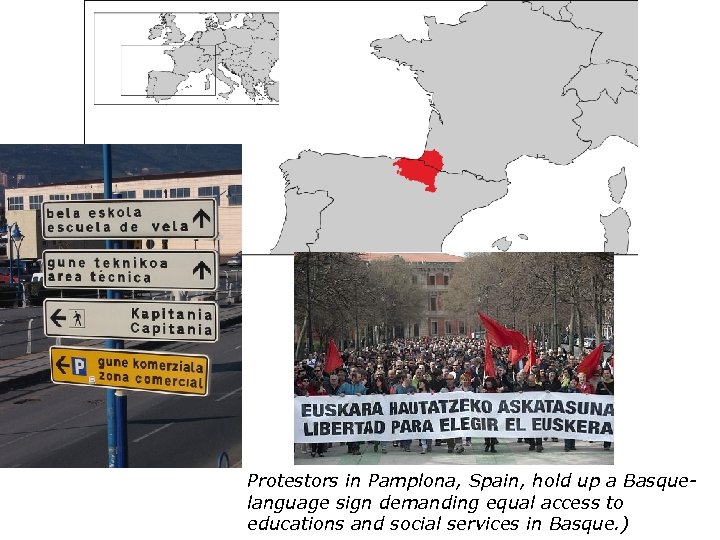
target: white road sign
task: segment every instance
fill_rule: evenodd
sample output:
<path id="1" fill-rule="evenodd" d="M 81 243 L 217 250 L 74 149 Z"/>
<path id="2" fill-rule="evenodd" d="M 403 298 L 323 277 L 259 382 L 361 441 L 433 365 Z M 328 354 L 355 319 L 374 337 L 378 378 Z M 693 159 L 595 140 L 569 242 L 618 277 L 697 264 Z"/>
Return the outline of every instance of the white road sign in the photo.
<path id="1" fill-rule="evenodd" d="M 44 316 L 45 334 L 49 337 L 89 337 L 117 339 L 166 340 L 196 342 L 217 342 L 219 333 L 218 308 L 216 302 L 179 302 L 159 301 L 113 300 L 45 299 L 44 304 Z"/>
<path id="2" fill-rule="evenodd" d="M 43 255 L 43 285 L 47 288 L 77 288 L 133 290 L 216 290 L 218 286 L 218 257 L 216 252 L 211 250 L 169 250 L 153 251 L 131 250 L 44 250 Z"/>
<path id="3" fill-rule="evenodd" d="M 115 199 L 111 200 L 59 201 L 43 202 L 42 210 L 43 238 L 48 239 L 93 239 L 164 238 L 215 238 L 218 233 L 218 219 L 215 199 L 170 199 L 144 200 Z"/>

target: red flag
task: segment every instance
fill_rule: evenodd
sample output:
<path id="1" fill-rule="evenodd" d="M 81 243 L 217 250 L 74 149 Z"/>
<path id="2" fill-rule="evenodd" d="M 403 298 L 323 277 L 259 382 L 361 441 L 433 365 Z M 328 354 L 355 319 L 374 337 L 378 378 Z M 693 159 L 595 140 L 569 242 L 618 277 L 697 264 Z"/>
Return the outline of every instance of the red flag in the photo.
<path id="1" fill-rule="evenodd" d="M 527 361 L 524 367 L 524 372 L 529 373 L 533 365 L 537 365 L 537 360 L 535 355 L 535 351 L 534 342 L 530 340 L 529 345 L 529 356 Z"/>
<path id="2" fill-rule="evenodd" d="M 511 363 L 513 365 L 519 362 L 525 355 L 520 351 L 514 348 L 510 349 L 509 359 Z"/>
<path id="3" fill-rule="evenodd" d="M 497 322 L 481 313 L 477 313 L 486 329 L 486 337 L 492 345 L 499 347 L 511 346 L 511 359 L 512 363 L 516 363 L 519 359 L 528 354 L 527 340 L 523 334 L 517 331 L 509 329 L 501 325 Z"/>
<path id="4" fill-rule="evenodd" d="M 588 379 L 592 377 L 600 364 L 603 353 L 603 343 L 601 342 L 576 368 L 576 373 L 585 373 Z"/>
<path id="5" fill-rule="evenodd" d="M 492 355 L 491 348 L 489 341 L 486 338 L 485 345 L 485 363 L 484 365 L 485 377 L 496 377 L 496 373 L 494 360 Z"/>
<path id="6" fill-rule="evenodd" d="M 335 344 L 332 338 L 329 340 L 326 359 L 323 372 L 330 373 L 343 366 L 343 361 Z"/>

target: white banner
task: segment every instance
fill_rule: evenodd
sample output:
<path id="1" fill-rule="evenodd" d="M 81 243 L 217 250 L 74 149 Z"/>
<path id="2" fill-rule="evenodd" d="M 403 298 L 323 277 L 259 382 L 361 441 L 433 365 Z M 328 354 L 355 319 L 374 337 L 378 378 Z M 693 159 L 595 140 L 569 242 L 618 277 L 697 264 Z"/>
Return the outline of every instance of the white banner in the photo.
<path id="1" fill-rule="evenodd" d="M 453 392 L 435 394 L 304 397 L 295 397 L 295 442 L 391 441 L 413 439 L 443 439 L 468 436 L 508 438 L 533 437 L 554 437 L 598 441 L 613 441 L 614 425 L 614 396 L 537 392 L 488 394 L 478 393 Z"/>

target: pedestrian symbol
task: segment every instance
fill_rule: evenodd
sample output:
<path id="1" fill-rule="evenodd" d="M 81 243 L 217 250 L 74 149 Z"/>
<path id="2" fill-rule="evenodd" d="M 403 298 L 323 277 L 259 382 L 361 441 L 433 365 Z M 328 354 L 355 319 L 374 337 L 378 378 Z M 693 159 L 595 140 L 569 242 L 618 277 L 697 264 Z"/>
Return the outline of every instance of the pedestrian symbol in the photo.
<path id="1" fill-rule="evenodd" d="M 85 328 L 85 309 L 76 309 L 72 311 L 73 328 Z"/>

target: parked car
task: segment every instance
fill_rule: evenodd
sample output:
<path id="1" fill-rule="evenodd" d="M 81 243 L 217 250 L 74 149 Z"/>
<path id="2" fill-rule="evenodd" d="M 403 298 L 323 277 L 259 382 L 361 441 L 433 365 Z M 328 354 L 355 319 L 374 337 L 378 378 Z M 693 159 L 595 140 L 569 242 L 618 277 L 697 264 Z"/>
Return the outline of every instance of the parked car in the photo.
<path id="1" fill-rule="evenodd" d="M 10 269 L 7 267 L 0 267 L 0 283 L 9 284 L 10 282 Z M 15 270 L 13 270 L 12 283 L 18 283 L 19 279 Z"/>
<path id="2" fill-rule="evenodd" d="M 229 266 L 234 267 L 241 267 L 242 265 L 242 254 L 243 253 L 239 252 L 233 256 L 229 258 L 226 264 Z"/>

